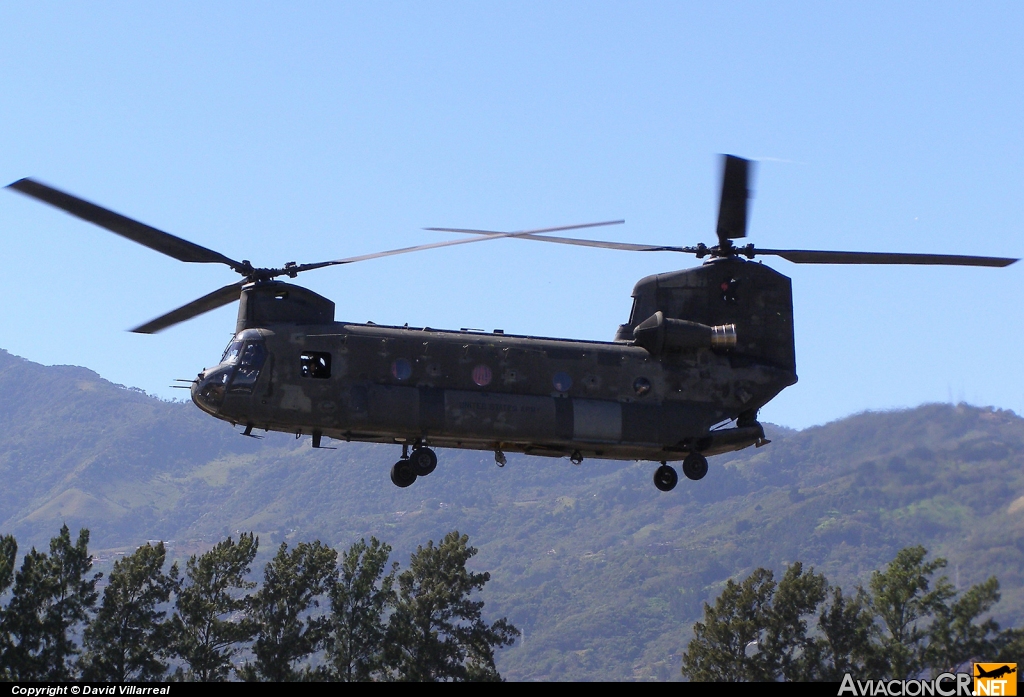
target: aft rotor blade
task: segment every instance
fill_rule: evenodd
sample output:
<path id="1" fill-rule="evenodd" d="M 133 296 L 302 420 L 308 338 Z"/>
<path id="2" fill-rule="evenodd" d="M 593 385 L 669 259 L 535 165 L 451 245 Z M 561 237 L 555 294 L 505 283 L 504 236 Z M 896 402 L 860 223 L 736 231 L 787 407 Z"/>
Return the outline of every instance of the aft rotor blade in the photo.
<path id="1" fill-rule="evenodd" d="M 981 267 L 1005 267 L 1015 263 L 1018 259 L 1009 258 L 956 255 L 902 253 L 851 252 L 831 251 L 754 249 L 756 255 L 774 255 L 798 264 L 878 264 L 970 266 Z"/>
<path id="2" fill-rule="evenodd" d="M 750 197 L 749 180 L 753 164 L 749 160 L 726 154 L 723 158 L 723 174 L 719 212 L 717 226 L 717 233 L 720 245 L 724 248 L 728 246 L 727 240 L 746 237 L 748 210 L 748 201 Z"/>
<path id="3" fill-rule="evenodd" d="M 176 324 L 239 300 L 242 286 L 247 282 L 243 280 L 223 287 L 217 290 L 131 330 L 134 333 L 153 334 Z"/>
<path id="4" fill-rule="evenodd" d="M 287 273 L 295 273 L 329 266 L 346 264 L 378 258 L 437 248 L 473 243 L 492 239 L 522 237 L 542 232 L 617 224 L 625 222 L 619 220 L 598 223 L 512 232 L 482 232 L 480 237 L 465 239 L 459 239 L 413 246 L 362 255 L 331 261 L 298 265 L 284 270 L 282 274 Z"/>
<path id="5" fill-rule="evenodd" d="M 29 178 L 24 178 L 5 187 L 51 205 L 64 211 L 152 249 L 184 262 L 207 263 L 223 263 L 236 270 L 242 269 L 243 265 L 219 253 L 170 234 Z"/>

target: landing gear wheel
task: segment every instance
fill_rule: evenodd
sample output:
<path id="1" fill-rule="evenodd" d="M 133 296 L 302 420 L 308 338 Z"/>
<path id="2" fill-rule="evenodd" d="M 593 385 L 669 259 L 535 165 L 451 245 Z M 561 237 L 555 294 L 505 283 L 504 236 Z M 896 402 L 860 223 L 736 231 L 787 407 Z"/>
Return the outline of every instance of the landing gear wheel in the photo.
<path id="1" fill-rule="evenodd" d="M 417 476 L 425 476 L 433 472 L 437 465 L 437 457 L 435 453 L 432 449 L 425 447 L 421 447 L 413 450 L 408 460 Z"/>
<path id="2" fill-rule="evenodd" d="M 417 476 L 415 469 L 409 460 L 400 460 L 393 465 L 390 475 L 392 482 L 397 486 L 403 488 L 410 486 L 416 480 Z"/>
<path id="3" fill-rule="evenodd" d="M 676 485 L 678 481 L 678 475 L 673 467 L 666 465 L 660 465 L 657 469 L 654 475 L 654 483 L 657 489 L 661 491 L 671 491 Z"/>
<path id="4" fill-rule="evenodd" d="M 701 479 L 707 474 L 708 468 L 708 461 L 700 452 L 693 451 L 684 459 L 682 468 L 684 474 L 688 479 L 696 481 Z"/>

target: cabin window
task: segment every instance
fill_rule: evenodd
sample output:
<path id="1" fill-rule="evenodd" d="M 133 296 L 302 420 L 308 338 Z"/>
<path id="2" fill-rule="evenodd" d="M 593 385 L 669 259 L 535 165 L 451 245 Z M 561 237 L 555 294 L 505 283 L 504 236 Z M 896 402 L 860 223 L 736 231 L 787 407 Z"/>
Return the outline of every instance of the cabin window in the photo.
<path id="1" fill-rule="evenodd" d="M 393 377 L 398 380 L 403 381 L 408 380 L 412 375 L 412 364 L 407 358 L 398 358 L 391 364 L 391 372 Z"/>
<path id="2" fill-rule="evenodd" d="M 477 386 L 484 387 L 490 384 L 493 378 L 491 367 L 481 364 L 474 367 L 471 376 L 473 381 Z"/>
<path id="3" fill-rule="evenodd" d="M 300 355 L 301 365 L 301 374 L 303 377 L 319 379 L 328 379 L 331 375 L 331 354 L 326 352 L 307 352 Z"/>
<path id="4" fill-rule="evenodd" d="M 650 381 L 645 377 L 637 377 L 633 384 L 634 391 L 638 396 L 643 397 L 651 391 L 652 385 Z"/>

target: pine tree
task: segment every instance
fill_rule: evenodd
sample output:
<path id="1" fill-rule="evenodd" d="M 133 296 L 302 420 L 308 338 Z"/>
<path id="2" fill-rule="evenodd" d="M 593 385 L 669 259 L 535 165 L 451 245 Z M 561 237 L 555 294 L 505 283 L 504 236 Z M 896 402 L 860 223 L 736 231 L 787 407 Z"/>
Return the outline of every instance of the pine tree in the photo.
<path id="1" fill-rule="evenodd" d="M 474 573 L 466 570 L 466 562 L 478 551 L 468 545 L 468 537 L 452 531 L 435 547 L 432 540 L 425 546 L 420 546 L 410 559 L 410 568 L 399 575 L 397 602 L 389 623 L 387 641 L 388 650 L 387 661 L 392 677 L 406 681 L 426 681 L 501 680 L 493 661 L 495 648 L 511 645 L 520 632 L 504 618 L 488 626 L 481 618 L 484 602 L 469 600 L 473 590 L 481 590 L 490 577 L 489 573 Z"/>
<path id="2" fill-rule="evenodd" d="M 682 674 L 696 681 L 732 682 L 774 680 L 775 676 L 767 671 L 759 651 L 751 650 L 756 645 L 768 623 L 767 617 L 775 588 L 773 574 L 769 569 L 758 568 L 740 583 L 729 580 L 713 606 L 704 603 L 704 621 L 694 624 L 694 636 L 683 655 Z"/>
<path id="3" fill-rule="evenodd" d="M 808 633 L 806 617 L 813 615 L 825 598 L 828 585 L 824 575 L 804 571 L 801 562 L 790 566 L 777 586 L 771 570 L 758 568 L 739 584 L 730 579 L 714 606 L 704 605 L 704 621 L 694 624 L 694 636 L 683 655 L 682 673 L 694 681 L 764 681 L 813 679 L 821 670 L 821 647 Z"/>
<path id="4" fill-rule="evenodd" d="M 805 573 L 801 562 L 796 562 L 789 566 L 775 590 L 770 609 L 767 615 L 767 625 L 758 646 L 767 673 L 776 675 L 787 681 L 803 681 L 815 679 L 821 668 L 817 642 L 808 636 L 807 617 L 813 617 L 827 595 L 828 583 L 824 575 L 814 573 L 813 569 Z"/>
<path id="5" fill-rule="evenodd" d="M 288 553 L 287 543 L 282 543 L 275 557 L 265 567 L 263 587 L 251 597 L 249 616 L 256 633 L 256 640 L 253 646 L 255 661 L 240 672 L 243 678 L 281 682 L 297 680 L 302 674 L 296 670 L 295 663 L 318 650 L 326 638 L 330 619 L 324 616 L 310 617 L 311 608 L 319 608 L 319 598 L 330 591 L 337 577 L 336 561 L 337 552 L 317 541 L 313 543 L 301 543 Z"/>
<path id="6" fill-rule="evenodd" d="M 17 544 L 15 538 L 11 535 L 2 535 L 0 539 L 0 598 L 2 598 L 13 582 L 17 550 Z M 4 619 L 5 615 L 5 607 L 0 604 L 0 681 L 6 681 L 14 678 L 10 671 L 9 663 L 12 658 L 11 652 L 13 645 L 7 624 Z"/>
<path id="7" fill-rule="evenodd" d="M 65 524 L 56 538 L 51 539 L 49 556 L 34 549 L 27 553 L 15 578 L 11 599 L 4 614 L 0 635 L 9 637 L 10 644 L 5 652 L 5 665 L 0 668 L 15 680 L 68 681 L 75 677 L 75 657 L 79 652 L 73 637 L 79 625 L 86 621 L 98 597 L 94 587 L 101 574 L 88 578 L 92 565 L 88 550 L 89 530 L 81 529 L 76 543 L 72 543 L 69 529 Z"/>
<path id="8" fill-rule="evenodd" d="M 947 672 L 955 672 L 973 659 L 990 659 L 998 650 L 999 624 L 990 618 L 979 624 L 977 620 L 990 611 L 1000 598 L 998 579 L 991 577 L 983 583 L 973 586 L 950 604 L 943 603 L 935 609 L 935 617 L 929 629 L 928 647 L 924 653 L 926 663 L 935 675 Z"/>
<path id="9" fill-rule="evenodd" d="M 1024 646 L 1024 630 L 1012 629 L 1002 632 L 992 617 L 982 620 L 999 600 L 999 583 L 994 577 L 958 595 L 945 577 L 933 580 L 934 573 L 946 565 L 944 558 L 925 563 L 926 550 L 919 546 L 902 549 L 884 570 L 873 573 L 870 594 L 860 587 L 852 598 L 837 587 L 828 588 L 824 576 L 803 572 L 799 563 L 792 565 L 776 589 L 770 570 L 758 569 L 740 584 L 729 581 L 713 607 L 705 603 L 705 621 L 694 624 L 694 637 L 684 654 L 682 672 L 691 679 L 705 681 L 842 680 L 845 673 L 870 675 L 875 679 L 915 678 L 929 668 L 933 675 L 956 671 L 975 658 L 1013 662 Z M 805 619 L 829 596 L 829 600 L 818 616 L 817 631 L 809 634 Z"/>
<path id="10" fill-rule="evenodd" d="M 148 544 L 139 548 L 132 554 L 116 561 L 103 594 L 102 604 L 95 618 L 88 626 L 84 635 L 83 678 L 92 681 L 125 682 L 135 680 L 157 680 L 164 676 L 168 665 L 159 659 L 167 652 L 169 627 L 165 622 L 166 612 L 157 608 L 168 601 L 177 584 L 178 568 L 172 565 L 169 574 L 163 574 L 166 552 L 162 542 L 155 547 Z"/>
<path id="11" fill-rule="evenodd" d="M 183 677 L 201 681 L 223 681 L 229 677 L 232 667 L 232 658 L 239 649 L 238 644 L 248 641 L 254 634 L 252 623 L 244 614 L 249 605 L 249 597 L 242 592 L 257 585 L 245 580 L 258 548 L 258 539 L 249 533 L 240 535 L 237 544 L 229 537 L 198 558 L 194 555 L 187 561 L 184 582 L 177 595 L 172 633 L 174 653 L 188 665 L 189 669 Z"/>
<path id="12" fill-rule="evenodd" d="M 853 596 L 844 596 L 842 589 L 834 586 L 830 590 L 831 600 L 819 615 L 818 624 L 821 635 L 818 640 L 818 657 L 820 664 L 817 679 L 840 682 L 845 673 L 860 673 L 867 669 L 873 673 L 876 661 L 876 652 L 872 639 L 874 635 L 874 616 L 870 608 L 871 602 L 865 591 L 859 587 Z"/>
<path id="13" fill-rule="evenodd" d="M 390 572 L 385 574 L 391 550 L 390 546 L 372 537 L 368 545 L 364 539 L 354 544 L 343 556 L 340 567 L 340 574 L 331 592 L 331 633 L 328 653 L 331 666 L 330 675 L 332 679 L 350 682 L 371 680 L 380 677 L 383 667 L 385 644 L 385 616 L 395 602 L 394 586 L 398 563 L 393 564 Z"/>
<path id="14" fill-rule="evenodd" d="M 4 535 L 0 537 L 0 597 L 6 592 L 13 582 L 15 565 L 17 552 L 17 543 L 13 535 Z"/>
<path id="15" fill-rule="evenodd" d="M 929 562 L 924 561 L 927 552 L 921 545 L 900 550 L 884 571 L 873 573 L 870 583 L 873 610 L 883 623 L 879 653 L 883 660 L 883 671 L 886 676 L 896 679 L 913 678 L 921 672 L 925 665 L 925 650 L 929 624 L 933 614 L 942 610 L 955 593 L 951 584 L 943 577 L 939 578 L 931 588 L 932 577 L 937 570 L 946 567 L 946 560 L 939 558 Z"/>

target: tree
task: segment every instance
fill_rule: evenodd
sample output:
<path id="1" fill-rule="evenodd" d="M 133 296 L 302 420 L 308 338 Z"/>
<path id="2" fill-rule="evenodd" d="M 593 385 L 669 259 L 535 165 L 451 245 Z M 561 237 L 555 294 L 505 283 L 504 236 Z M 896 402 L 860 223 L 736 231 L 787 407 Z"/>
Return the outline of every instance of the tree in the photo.
<path id="1" fill-rule="evenodd" d="M 817 639 L 819 667 L 817 678 L 828 681 L 841 681 L 845 673 L 859 673 L 873 664 L 876 653 L 872 641 L 875 620 L 871 608 L 870 599 L 862 588 L 858 588 L 855 595 L 845 597 L 840 587 L 831 587 L 830 592 L 831 600 L 819 615 L 818 626 L 821 636 Z"/>
<path id="2" fill-rule="evenodd" d="M 1000 633 L 994 642 L 996 651 L 993 661 L 1006 662 L 1015 662 L 1019 661 L 1021 656 L 1024 656 L 1024 628 L 1018 629 L 1008 629 Z"/>
<path id="3" fill-rule="evenodd" d="M 879 654 L 883 658 L 884 675 L 896 679 L 914 678 L 923 668 L 926 660 L 925 651 L 928 621 L 934 613 L 942 611 L 946 603 L 956 592 L 945 577 L 939 578 L 931 589 L 931 578 L 937 570 L 946 567 L 946 560 L 939 558 L 929 562 L 923 562 L 927 552 L 921 545 L 900 550 L 884 571 L 873 573 L 870 583 L 873 611 L 883 621 Z"/>
<path id="4" fill-rule="evenodd" d="M 772 571 L 760 567 L 739 584 L 730 579 L 713 606 L 704 603 L 704 621 L 694 624 L 694 636 L 683 655 L 682 674 L 696 681 L 732 682 L 748 680 L 755 681 L 772 680 L 775 676 L 768 676 L 757 653 L 748 656 L 748 647 L 756 644 L 767 622 L 766 616 L 775 585 Z"/>
<path id="5" fill-rule="evenodd" d="M 384 662 L 385 636 L 385 615 L 394 604 L 396 597 L 394 586 L 398 563 L 393 564 L 390 572 L 385 574 L 391 550 L 390 546 L 372 537 L 368 545 L 364 539 L 355 544 L 343 555 L 339 576 L 331 592 L 331 633 L 328 650 L 331 666 L 330 677 L 344 682 L 367 681 L 380 676 Z"/>
<path id="6" fill-rule="evenodd" d="M 521 632 L 503 618 L 488 626 L 481 618 L 484 602 L 469 599 L 473 590 L 481 590 L 490 577 L 489 573 L 474 573 L 466 570 L 466 562 L 477 553 L 476 548 L 468 546 L 468 537 L 453 530 L 436 547 L 431 540 L 425 547 L 420 545 L 410 559 L 410 568 L 399 575 L 397 601 L 388 625 L 386 662 L 392 677 L 404 681 L 501 680 L 493 661 L 495 648 L 512 645 Z"/>
<path id="7" fill-rule="evenodd" d="M 17 544 L 15 538 L 11 535 L 0 536 L 0 597 L 1 599 L 13 582 L 15 565 L 17 553 Z M 10 652 L 13 646 L 7 626 L 4 620 L 4 607 L 0 604 L 0 680 L 8 680 L 13 679 L 9 667 Z"/>
<path id="8" fill-rule="evenodd" d="M 336 564 L 337 552 L 317 541 L 313 543 L 301 543 L 288 553 L 287 543 L 282 543 L 275 557 L 265 567 L 263 587 L 251 598 L 249 613 L 257 637 L 253 647 L 255 661 L 240 672 L 245 679 L 260 679 L 279 682 L 295 680 L 301 675 L 295 668 L 296 662 L 318 650 L 325 640 L 330 622 L 328 617 L 309 617 L 310 608 L 319 608 L 319 597 L 329 592 L 337 576 Z"/>
<path id="9" fill-rule="evenodd" d="M 15 577 L 11 599 L 5 612 L 0 634 L 10 638 L 1 670 L 17 680 L 68 681 L 74 677 L 74 657 L 80 652 L 72 636 L 79 625 L 87 620 L 98 596 L 94 588 L 101 574 L 87 577 L 92 565 L 88 550 L 89 530 L 81 529 L 76 543 L 72 543 L 69 528 L 65 524 L 58 535 L 50 540 L 50 556 L 32 549 L 25 557 L 21 568 Z"/>
<path id="10" fill-rule="evenodd" d="M 989 659 L 998 651 L 997 644 L 999 625 L 991 617 L 978 625 L 977 619 L 990 611 L 1000 598 L 998 579 L 991 577 L 984 582 L 971 587 L 951 604 L 944 603 L 935 609 L 935 618 L 929 630 L 929 639 L 924 661 L 936 675 L 946 672 L 953 672 L 975 658 Z"/>
<path id="11" fill-rule="evenodd" d="M 40 655 L 45 640 L 43 615 L 50 596 L 50 591 L 46 570 L 47 556 L 33 548 L 25 555 L 20 569 L 15 577 L 12 595 L 4 614 L 0 635 L 5 637 L 6 649 L 3 655 L 2 673 L 13 680 L 45 680 L 45 672 Z"/>
<path id="12" fill-rule="evenodd" d="M 823 576 L 812 571 L 805 573 L 799 561 L 788 567 L 777 587 L 767 617 L 767 625 L 758 646 L 760 654 L 764 656 L 765 671 L 780 676 L 787 681 L 804 681 L 814 679 L 821 670 L 817 642 L 808 637 L 806 617 L 813 616 L 826 597 L 829 581 Z"/>
<path id="13" fill-rule="evenodd" d="M 166 612 L 157 608 L 168 601 L 177 584 L 178 568 L 174 564 L 167 575 L 162 572 L 167 552 L 161 541 L 155 548 L 148 544 L 115 562 L 103 594 L 102 604 L 95 618 L 86 629 L 84 635 L 83 678 L 87 680 L 117 682 L 158 680 L 166 673 L 167 664 L 158 659 L 168 650 L 169 628 L 165 622 Z"/>
<path id="14" fill-rule="evenodd" d="M 257 585 L 245 580 L 258 548 L 258 539 L 250 533 L 240 535 L 237 544 L 229 537 L 198 558 L 193 555 L 186 564 L 185 581 L 177 595 L 173 620 L 173 651 L 190 667 L 185 677 L 201 681 L 223 681 L 229 676 L 232 665 L 231 660 L 238 649 L 237 645 L 253 637 L 253 623 L 243 614 L 249 604 L 249 597 L 242 592 Z"/>
<path id="15" fill-rule="evenodd" d="M 704 621 L 694 624 L 694 636 L 683 655 L 682 673 L 691 679 L 701 681 L 746 681 L 803 680 L 810 679 L 819 672 L 817 643 L 808 637 L 805 617 L 814 614 L 826 595 L 827 581 L 824 576 L 812 572 L 804 573 L 802 565 L 798 562 L 789 567 L 777 587 L 771 570 L 758 568 L 739 584 L 730 579 L 713 606 L 704 604 Z"/>
<path id="16" fill-rule="evenodd" d="M 776 588 L 770 570 L 757 569 L 739 585 L 730 579 L 713 606 L 704 604 L 704 621 L 694 624 L 694 636 L 683 655 L 682 673 L 694 680 L 710 681 L 841 680 L 847 672 L 899 679 L 916 677 L 927 667 L 935 674 L 953 672 L 974 658 L 1013 661 L 1024 648 L 1024 630 L 999 631 L 999 626 L 992 618 L 979 622 L 999 600 L 999 582 L 993 577 L 958 596 L 944 576 L 933 582 L 933 574 L 947 564 L 944 558 L 925 563 L 926 550 L 921 546 L 902 549 L 884 570 L 872 574 L 870 594 L 859 587 L 853 596 L 845 596 L 839 587 L 828 587 L 824 575 L 804 573 L 799 562 L 790 567 Z M 805 619 L 829 598 L 818 616 L 817 631 L 809 635 Z"/>
<path id="17" fill-rule="evenodd" d="M 13 582 L 16 557 L 18 548 L 17 543 L 13 535 L 4 535 L 0 537 L 0 597 L 6 592 Z"/>

